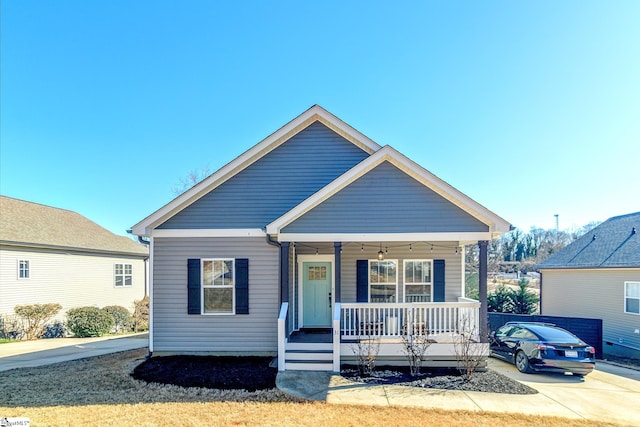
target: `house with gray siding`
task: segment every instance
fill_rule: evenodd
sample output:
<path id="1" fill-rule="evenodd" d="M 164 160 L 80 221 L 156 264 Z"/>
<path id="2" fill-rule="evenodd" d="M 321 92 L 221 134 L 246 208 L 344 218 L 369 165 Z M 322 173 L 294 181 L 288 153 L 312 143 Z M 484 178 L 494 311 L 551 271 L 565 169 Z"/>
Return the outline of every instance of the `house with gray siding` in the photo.
<path id="1" fill-rule="evenodd" d="M 603 353 L 640 359 L 640 235 L 640 211 L 611 218 L 545 260 L 537 267 L 541 273 L 541 314 L 546 315 L 603 319 Z"/>
<path id="2" fill-rule="evenodd" d="M 115 235 L 82 215 L 71 211 L 8 197 L 0 196 L 0 315 L 13 315 L 15 305 L 57 303 L 63 307 L 57 318 L 63 321 L 66 310 L 77 307 L 119 305 L 133 311 L 134 301 L 144 298 L 148 291 L 147 274 L 148 248 L 127 237 Z"/>
<path id="3" fill-rule="evenodd" d="M 151 273 L 151 304 L 150 349 L 153 354 L 278 355 L 279 369 L 316 369 L 339 370 L 340 363 L 354 359 L 353 343 L 368 337 L 380 341 L 380 362 L 397 363 L 403 359 L 401 345 L 403 333 L 430 337 L 429 362 L 439 366 L 454 363 L 453 341 L 464 334 L 475 337 L 480 354 L 486 354 L 485 330 L 486 312 L 479 301 L 464 299 L 464 245 L 478 243 L 481 256 L 481 300 L 486 298 L 486 251 L 488 241 L 511 229 L 509 223 L 389 146 L 381 146 L 316 104 L 207 178 L 132 227 L 133 233 L 150 241 Z"/>

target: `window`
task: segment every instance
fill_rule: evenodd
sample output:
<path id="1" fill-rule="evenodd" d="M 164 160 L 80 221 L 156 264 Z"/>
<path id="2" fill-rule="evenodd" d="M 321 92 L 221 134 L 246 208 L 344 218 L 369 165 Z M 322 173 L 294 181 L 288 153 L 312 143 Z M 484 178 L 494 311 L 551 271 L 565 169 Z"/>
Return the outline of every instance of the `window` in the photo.
<path id="1" fill-rule="evenodd" d="M 512 338 L 531 340 L 535 340 L 539 339 L 536 335 L 526 329 L 525 329 L 521 327 L 515 327 L 508 335 Z"/>
<path id="2" fill-rule="evenodd" d="M 235 272 L 233 259 L 207 259 L 202 261 L 202 313 L 210 313 L 234 314 L 235 288 Z"/>
<path id="3" fill-rule="evenodd" d="M 369 260 L 369 302 L 375 303 L 382 302 L 397 302 L 397 260 Z"/>
<path id="4" fill-rule="evenodd" d="M 18 263 L 18 278 L 21 279 L 26 279 L 30 278 L 30 261 L 28 260 L 19 260 Z"/>
<path id="5" fill-rule="evenodd" d="M 132 264 L 123 264 L 117 263 L 119 264 L 115 264 L 115 287 L 128 287 L 132 286 Z"/>
<path id="6" fill-rule="evenodd" d="M 327 270 L 326 266 L 309 266 L 308 269 L 308 279 L 311 280 L 319 280 L 326 281 L 326 270 Z"/>
<path id="7" fill-rule="evenodd" d="M 404 263 L 404 301 L 408 303 L 417 302 L 432 302 L 432 260 L 406 260 Z"/>
<path id="8" fill-rule="evenodd" d="M 640 282 L 625 282 L 625 313 L 636 314 L 640 315 Z"/>

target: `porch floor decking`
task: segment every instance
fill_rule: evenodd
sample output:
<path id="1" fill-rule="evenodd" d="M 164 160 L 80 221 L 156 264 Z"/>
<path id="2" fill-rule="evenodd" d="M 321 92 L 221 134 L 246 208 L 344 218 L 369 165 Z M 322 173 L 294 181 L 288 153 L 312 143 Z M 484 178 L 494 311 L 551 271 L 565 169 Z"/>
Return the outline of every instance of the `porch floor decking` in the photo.
<path id="1" fill-rule="evenodd" d="M 331 329 L 325 329 L 301 330 L 292 332 L 289 338 L 289 343 L 332 343 L 333 341 L 332 333 Z"/>

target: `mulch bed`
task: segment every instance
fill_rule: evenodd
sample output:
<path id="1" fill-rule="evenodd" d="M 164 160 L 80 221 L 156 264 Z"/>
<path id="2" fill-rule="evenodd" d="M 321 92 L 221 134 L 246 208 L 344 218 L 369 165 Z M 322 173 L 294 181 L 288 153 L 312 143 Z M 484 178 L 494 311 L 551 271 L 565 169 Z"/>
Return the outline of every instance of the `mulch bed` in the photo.
<path id="1" fill-rule="evenodd" d="M 155 357 L 146 360 L 135 368 L 131 375 L 136 379 L 151 383 L 170 384 L 185 387 L 200 387 L 209 389 L 244 390 L 251 392 L 258 390 L 267 390 L 275 388 L 277 369 L 269 366 L 273 359 L 269 357 L 222 357 L 181 355 L 179 356 Z M 476 373 L 468 382 L 454 369 L 426 369 L 418 376 L 411 376 L 407 368 L 400 367 L 386 368 L 379 368 L 369 377 L 360 376 L 356 367 L 344 366 L 341 372 L 342 376 L 353 381 L 371 384 L 392 384 L 415 387 L 517 394 L 533 394 L 537 391 L 518 382 L 492 371 Z"/>
<path id="2" fill-rule="evenodd" d="M 213 389 L 237 389 L 251 391 L 270 389 L 275 388 L 277 369 L 269 366 L 273 358 L 269 357 L 227 357 L 183 356 L 151 357 L 136 367 L 132 374 L 134 378 L 148 382 L 164 384 L 171 384 L 184 387 L 201 387 Z"/>
<path id="3" fill-rule="evenodd" d="M 428 369 L 424 368 L 420 374 L 412 377 L 407 367 L 395 367 L 391 368 L 379 367 L 369 376 L 361 376 L 356 367 L 349 366 L 342 369 L 341 376 L 356 382 L 371 384 L 389 385 L 390 384 L 422 388 L 429 388 L 449 390 L 457 390 L 512 394 L 536 394 L 536 390 L 496 372 L 489 370 L 485 372 L 476 372 L 467 380 L 455 369 Z"/>

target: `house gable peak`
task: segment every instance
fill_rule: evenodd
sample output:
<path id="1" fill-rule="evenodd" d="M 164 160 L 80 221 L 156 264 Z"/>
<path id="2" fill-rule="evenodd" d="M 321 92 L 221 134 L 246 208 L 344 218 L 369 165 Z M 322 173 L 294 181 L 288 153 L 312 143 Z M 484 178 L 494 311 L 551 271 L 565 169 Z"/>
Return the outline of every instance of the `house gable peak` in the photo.
<path id="1" fill-rule="evenodd" d="M 382 147 L 320 106 L 316 104 L 280 128 L 260 142 L 217 171 L 176 198 L 137 224 L 132 227 L 133 234 L 149 236 L 152 230 L 166 221 L 257 161 L 317 121 L 370 155 L 379 150 Z"/>

